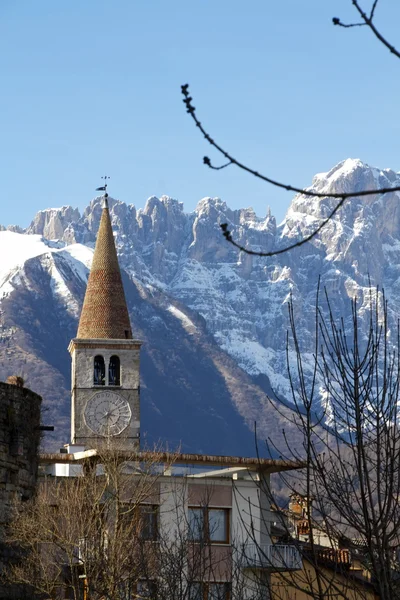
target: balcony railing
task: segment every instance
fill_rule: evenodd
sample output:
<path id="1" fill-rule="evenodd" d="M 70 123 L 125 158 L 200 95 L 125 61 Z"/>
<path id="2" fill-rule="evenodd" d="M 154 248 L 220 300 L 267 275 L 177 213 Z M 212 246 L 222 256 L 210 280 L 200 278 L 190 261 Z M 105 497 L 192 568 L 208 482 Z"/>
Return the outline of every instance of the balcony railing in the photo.
<path id="1" fill-rule="evenodd" d="M 259 545 L 255 544 L 248 544 L 243 548 L 242 563 L 244 568 L 261 569 L 265 569 L 272 572 L 277 571 L 281 571 L 298 570 L 302 569 L 302 560 L 300 552 L 295 546 L 278 544 Z"/>

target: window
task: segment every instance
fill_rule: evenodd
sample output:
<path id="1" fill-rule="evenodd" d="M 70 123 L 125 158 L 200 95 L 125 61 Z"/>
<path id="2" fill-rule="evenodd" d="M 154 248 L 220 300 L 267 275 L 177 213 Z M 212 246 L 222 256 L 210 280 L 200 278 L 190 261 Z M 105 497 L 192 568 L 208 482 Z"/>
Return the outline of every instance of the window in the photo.
<path id="1" fill-rule="evenodd" d="M 203 600 L 203 594 L 204 592 L 202 583 L 193 583 L 190 585 L 189 594 L 189 599 L 192 600 Z"/>
<path id="2" fill-rule="evenodd" d="M 128 502 L 120 502 L 119 505 L 119 512 L 118 516 L 119 520 L 119 525 L 122 530 L 131 531 L 136 534 L 139 526 L 137 516 L 137 506 L 133 505 Z"/>
<path id="3" fill-rule="evenodd" d="M 229 596 L 230 586 L 228 583 L 210 583 L 206 582 L 202 583 L 192 583 L 190 587 L 189 594 L 190 600 L 229 600 L 230 594 Z"/>
<path id="4" fill-rule="evenodd" d="M 119 520 L 120 518 L 120 527 L 125 530 L 132 531 L 132 535 L 136 536 L 143 540 L 148 540 L 153 541 L 158 539 L 159 529 L 159 505 L 144 504 L 138 506 L 133 504 L 122 502 L 120 505 Z"/>
<path id="5" fill-rule="evenodd" d="M 229 584 L 225 583 L 210 583 L 208 586 L 208 593 L 207 600 L 228 600 L 229 596 Z"/>
<path id="6" fill-rule="evenodd" d="M 140 521 L 140 530 L 139 534 L 142 539 L 147 540 L 158 540 L 158 525 L 159 507 L 156 505 L 142 505 L 139 507 Z"/>
<path id="7" fill-rule="evenodd" d="M 105 385 L 105 364 L 103 356 L 99 355 L 97 355 L 94 359 L 94 385 Z"/>
<path id="8" fill-rule="evenodd" d="M 189 524 L 189 539 L 196 541 L 201 541 L 204 537 L 205 530 L 204 523 L 205 509 L 199 508 L 189 508 L 188 516 Z"/>
<path id="9" fill-rule="evenodd" d="M 189 508 L 188 521 L 189 519 L 189 539 L 196 541 L 208 541 L 214 543 L 229 543 L 229 509 L 223 509 L 203 507 L 201 508 Z"/>
<path id="10" fill-rule="evenodd" d="M 159 531 L 159 506 L 148 504 L 138 505 L 122 502 L 120 504 L 119 519 L 121 528 L 132 531 L 132 534 L 144 540 L 157 540 Z"/>
<path id="11" fill-rule="evenodd" d="M 229 530 L 228 532 L 229 514 L 226 509 L 208 509 L 208 533 L 210 541 L 215 542 L 229 542 Z"/>
<path id="12" fill-rule="evenodd" d="M 137 583 L 137 598 L 142 599 L 148 599 L 155 598 L 157 594 L 157 588 L 155 583 L 153 582 L 143 581 Z"/>
<path id="13" fill-rule="evenodd" d="M 136 577 L 131 580 L 128 578 L 120 583 L 118 587 L 118 598 L 125 600 L 130 600 L 153 599 L 157 597 L 157 590 L 156 583 L 151 581 L 141 581 L 137 582 Z"/>
<path id="14" fill-rule="evenodd" d="M 110 359 L 109 365 L 108 380 L 108 386 L 120 386 L 120 360 L 118 356 L 113 355 Z"/>

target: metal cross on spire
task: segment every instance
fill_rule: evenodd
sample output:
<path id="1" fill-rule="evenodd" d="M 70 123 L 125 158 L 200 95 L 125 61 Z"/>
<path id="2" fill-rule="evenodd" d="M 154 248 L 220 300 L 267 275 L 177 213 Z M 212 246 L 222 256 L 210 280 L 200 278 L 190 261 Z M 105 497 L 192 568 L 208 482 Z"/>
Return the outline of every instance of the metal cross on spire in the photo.
<path id="1" fill-rule="evenodd" d="M 101 177 L 103 180 L 104 178 L 104 185 L 97 188 L 96 187 L 96 191 L 104 191 L 103 200 L 103 208 L 108 208 L 108 200 L 107 202 L 108 197 L 107 188 L 107 179 L 110 179 L 110 177 L 106 175 Z"/>

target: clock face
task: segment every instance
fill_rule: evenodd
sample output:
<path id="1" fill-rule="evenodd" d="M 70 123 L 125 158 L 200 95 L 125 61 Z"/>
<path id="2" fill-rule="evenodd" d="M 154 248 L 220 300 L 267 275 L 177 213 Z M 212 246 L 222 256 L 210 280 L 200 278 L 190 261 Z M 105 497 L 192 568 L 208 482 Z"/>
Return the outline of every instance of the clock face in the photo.
<path id="1" fill-rule="evenodd" d="M 104 391 L 96 393 L 87 403 L 85 409 L 84 414 L 86 425 L 95 433 L 104 436 L 114 436 L 119 434 L 126 429 L 130 422 L 132 416 L 130 407 L 128 403 L 124 398 L 113 392 Z"/>

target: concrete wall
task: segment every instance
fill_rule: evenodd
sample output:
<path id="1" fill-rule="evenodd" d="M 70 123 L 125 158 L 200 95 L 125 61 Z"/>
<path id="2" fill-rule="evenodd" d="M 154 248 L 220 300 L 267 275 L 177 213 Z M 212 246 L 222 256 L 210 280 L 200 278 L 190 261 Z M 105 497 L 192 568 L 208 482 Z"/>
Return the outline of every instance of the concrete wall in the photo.
<path id="1" fill-rule="evenodd" d="M 271 498 L 269 492 L 269 475 L 264 475 L 264 482 L 252 481 L 251 476 L 247 479 L 239 479 L 234 481 L 232 511 L 232 519 L 233 535 L 239 544 L 251 543 L 264 544 L 271 544 L 270 534 L 271 524 L 274 519 L 270 510 Z"/>

